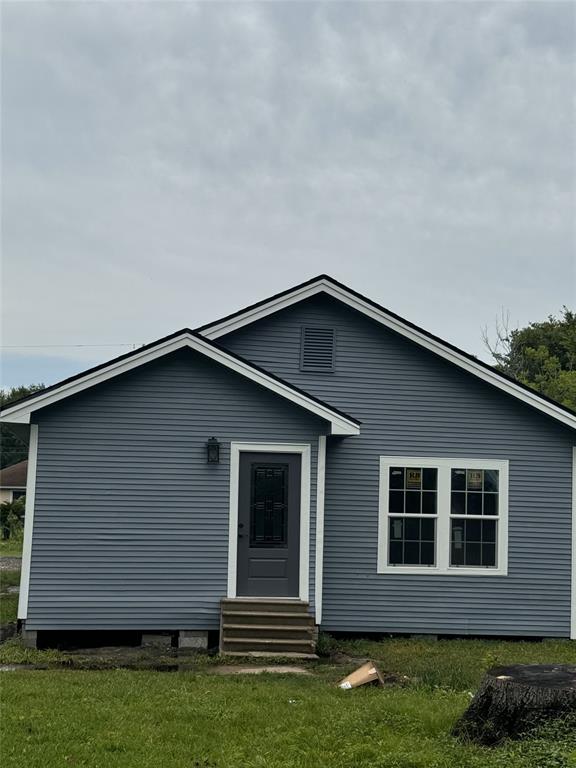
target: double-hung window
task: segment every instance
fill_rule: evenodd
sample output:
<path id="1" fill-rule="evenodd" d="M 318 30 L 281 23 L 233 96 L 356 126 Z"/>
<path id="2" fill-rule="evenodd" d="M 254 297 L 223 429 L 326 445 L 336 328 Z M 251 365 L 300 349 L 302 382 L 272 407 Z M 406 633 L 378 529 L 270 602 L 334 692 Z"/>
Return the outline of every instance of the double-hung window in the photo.
<path id="1" fill-rule="evenodd" d="M 508 461 L 476 459 L 445 459 L 425 457 L 384 457 L 380 457 L 380 490 L 378 571 L 384 573 L 429 573 L 471 575 L 506 575 L 507 569 Z"/>

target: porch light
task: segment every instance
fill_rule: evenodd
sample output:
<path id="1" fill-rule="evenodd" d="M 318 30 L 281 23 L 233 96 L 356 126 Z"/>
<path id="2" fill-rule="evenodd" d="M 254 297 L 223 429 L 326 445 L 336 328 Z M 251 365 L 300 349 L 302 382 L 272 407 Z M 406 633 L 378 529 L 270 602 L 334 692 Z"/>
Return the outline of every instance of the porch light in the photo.
<path id="1" fill-rule="evenodd" d="M 215 437 L 211 437 L 207 442 L 206 446 L 207 450 L 207 464 L 218 464 L 219 462 L 220 444 Z"/>

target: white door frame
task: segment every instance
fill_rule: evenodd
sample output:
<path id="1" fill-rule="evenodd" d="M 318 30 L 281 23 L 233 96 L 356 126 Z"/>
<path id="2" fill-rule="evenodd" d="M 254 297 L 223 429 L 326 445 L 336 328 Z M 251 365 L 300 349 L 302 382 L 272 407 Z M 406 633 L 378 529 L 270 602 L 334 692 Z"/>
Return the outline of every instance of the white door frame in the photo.
<path id="1" fill-rule="evenodd" d="M 238 526 L 239 479 L 240 457 L 241 452 L 292 453 L 301 455 L 300 538 L 299 591 L 299 600 L 309 601 L 310 502 L 311 456 L 310 444 L 278 443 L 251 443 L 231 442 L 230 451 L 230 493 L 229 516 L 228 571 L 227 598 L 233 598 L 237 597 L 237 572 Z"/>

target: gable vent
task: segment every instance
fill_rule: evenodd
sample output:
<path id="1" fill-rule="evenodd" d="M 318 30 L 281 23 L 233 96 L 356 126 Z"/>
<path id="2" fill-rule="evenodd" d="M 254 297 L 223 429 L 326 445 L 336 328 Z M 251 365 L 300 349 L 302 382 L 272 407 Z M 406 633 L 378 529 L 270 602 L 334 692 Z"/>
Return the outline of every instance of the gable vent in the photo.
<path id="1" fill-rule="evenodd" d="M 329 328 L 309 327 L 302 327 L 301 352 L 301 357 L 300 366 L 301 370 L 320 371 L 330 371 L 334 370 L 334 359 L 335 333 L 334 329 Z"/>

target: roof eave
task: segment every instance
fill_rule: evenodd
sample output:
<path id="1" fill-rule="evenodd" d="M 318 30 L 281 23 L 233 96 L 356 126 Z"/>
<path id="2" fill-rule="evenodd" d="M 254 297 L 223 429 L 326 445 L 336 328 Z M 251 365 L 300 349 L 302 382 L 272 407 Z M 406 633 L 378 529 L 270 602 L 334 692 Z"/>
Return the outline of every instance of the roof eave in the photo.
<path id="1" fill-rule="evenodd" d="M 301 407 L 317 416 L 330 424 L 331 435 L 354 435 L 360 432 L 359 423 L 288 383 L 241 358 L 219 347 L 212 342 L 191 331 L 184 331 L 177 335 L 173 335 L 129 356 L 123 356 L 103 366 L 98 367 L 49 389 L 35 394 L 19 403 L 4 408 L 0 413 L 0 423 L 17 424 L 28 424 L 34 412 L 147 363 L 183 348 L 188 347 L 200 353 Z"/>
<path id="2" fill-rule="evenodd" d="M 197 331 L 210 340 L 214 340 L 301 301 L 323 292 L 344 303 L 422 347 L 427 349 L 539 411 L 571 428 L 576 430 L 576 413 L 556 403 L 501 373 L 492 367 L 382 307 L 325 274 L 287 291 L 283 292 L 209 325 L 202 326 Z"/>

